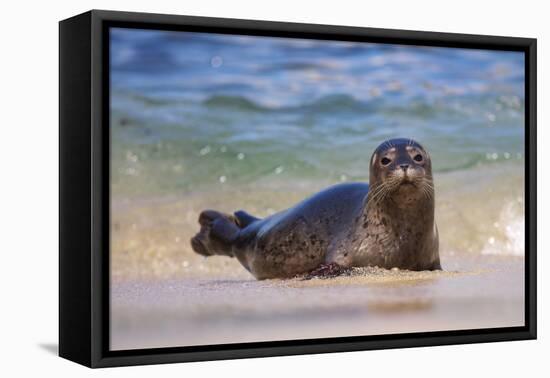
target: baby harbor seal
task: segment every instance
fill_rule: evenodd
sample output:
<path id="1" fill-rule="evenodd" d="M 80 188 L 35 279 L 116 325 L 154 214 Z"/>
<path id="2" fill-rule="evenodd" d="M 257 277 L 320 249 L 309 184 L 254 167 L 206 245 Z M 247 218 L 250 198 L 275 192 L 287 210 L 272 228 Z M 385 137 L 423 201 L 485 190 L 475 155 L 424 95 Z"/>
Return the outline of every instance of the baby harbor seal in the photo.
<path id="1" fill-rule="evenodd" d="M 441 269 L 438 248 L 438 233 L 434 218 L 434 191 L 430 156 L 420 144 L 410 139 L 392 139 L 381 144 L 374 152 L 370 161 L 370 183 L 349 183 L 337 185 L 324 190 L 304 200 L 293 207 L 262 219 L 256 218 L 241 210 L 230 215 L 211 210 L 204 210 L 198 218 L 202 229 L 190 240 L 194 251 L 204 256 L 223 255 L 237 258 L 242 265 L 258 279 L 277 278 L 286 278 L 310 272 L 335 272 L 342 268 L 369 266 L 415 270 L 430 270 Z"/>

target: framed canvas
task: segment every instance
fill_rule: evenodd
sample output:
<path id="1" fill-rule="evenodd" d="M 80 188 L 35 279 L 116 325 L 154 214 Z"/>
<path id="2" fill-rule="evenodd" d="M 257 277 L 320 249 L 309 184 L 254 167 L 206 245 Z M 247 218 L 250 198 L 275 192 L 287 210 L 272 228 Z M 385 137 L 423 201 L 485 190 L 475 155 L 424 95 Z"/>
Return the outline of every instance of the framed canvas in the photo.
<path id="1" fill-rule="evenodd" d="M 59 355 L 87 366 L 98 367 L 531 339 L 536 337 L 536 39 L 103 11 L 94 10 L 60 22 L 60 158 Z"/>

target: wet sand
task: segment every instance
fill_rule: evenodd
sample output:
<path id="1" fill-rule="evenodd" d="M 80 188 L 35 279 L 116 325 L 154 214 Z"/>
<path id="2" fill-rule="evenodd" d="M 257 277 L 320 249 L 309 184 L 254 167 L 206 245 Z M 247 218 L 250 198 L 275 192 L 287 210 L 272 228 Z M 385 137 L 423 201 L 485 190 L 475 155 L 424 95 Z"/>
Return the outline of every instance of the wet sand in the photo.
<path id="1" fill-rule="evenodd" d="M 114 285 L 112 289 L 112 316 L 111 349 L 147 348 L 333 337 L 516 326 L 524 325 L 523 303 L 524 283 L 523 258 L 484 257 L 481 261 L 461 261 L 460 265 L 467 263 L 470 267 L 459 272 L 420 272 L 392 271 L 370 268 L 356 271 L 354 276 L 304 281 L 298 279 L 255 281 L 250 277 L 242 279 L 231 277 L 181 279 L 177 280 L 129 281 Z"/>

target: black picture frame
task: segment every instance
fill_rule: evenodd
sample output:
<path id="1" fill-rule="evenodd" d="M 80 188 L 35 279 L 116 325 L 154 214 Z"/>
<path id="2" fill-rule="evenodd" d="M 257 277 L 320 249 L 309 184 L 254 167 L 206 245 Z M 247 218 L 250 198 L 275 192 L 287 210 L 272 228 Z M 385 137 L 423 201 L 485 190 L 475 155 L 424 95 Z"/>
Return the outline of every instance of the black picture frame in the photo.
<path id="1" fill-rule="evenodd" d="M 320 25 L 214 18 L 92 10 L 59 23 L 59 158 L 60 177 L 59 208 L 59 356 L 90 367 L 100 367 L 241 358 L 395 348 L 532 339 L 536 338 L 536 78 L 536 39 Z M 517 327 L 319 339 L 117 351 L 109 350 L 109 118 L 108 28 L 113 26 L 136 27 L 143 29 L 174 30 L 354 41 L 518 51 L 525 52 L 525 173 L 526 183 L 525 326 Z"/>

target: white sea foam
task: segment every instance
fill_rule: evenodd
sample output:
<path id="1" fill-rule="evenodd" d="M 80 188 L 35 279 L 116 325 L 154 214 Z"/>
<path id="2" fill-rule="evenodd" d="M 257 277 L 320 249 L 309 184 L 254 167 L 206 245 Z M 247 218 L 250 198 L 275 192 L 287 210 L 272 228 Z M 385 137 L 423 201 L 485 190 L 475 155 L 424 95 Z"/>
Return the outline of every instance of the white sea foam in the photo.
<path id="1" fill-rule="evenodd" d="M 487 241 L 482 250 L 482 254 L 491 255 L 503 255 L 524 256 L 525 246 L 525 223 L 523 199 L 519 197 L 515 202 L 507 204 L 500 213 L 499 220 L 494 224 L 495 230 L 495 235 L 489 236 Z"/>

